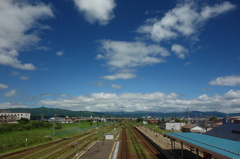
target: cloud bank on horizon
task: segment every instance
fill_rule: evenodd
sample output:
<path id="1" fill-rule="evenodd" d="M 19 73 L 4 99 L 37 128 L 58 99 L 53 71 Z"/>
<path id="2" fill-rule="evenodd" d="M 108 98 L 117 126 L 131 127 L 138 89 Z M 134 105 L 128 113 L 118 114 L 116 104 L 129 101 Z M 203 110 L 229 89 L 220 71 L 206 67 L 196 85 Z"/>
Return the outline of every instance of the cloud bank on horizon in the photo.
<path id="1" fill-rule="evenodd" d="M 231 90 L 223 95 L 215 95 L 211 97 L 205 94 L 201 95 L 194 99 L 182 99 L 180 94 L 174 93 L 166 94 L 162 92 L 157 92 L 145 94 L 139 93 L 126 93 L 122 94 L 106 93 L 94 93 L 89 96 L 78 96 L 71 98 L 66 99 L 44 100 L 39 101 L 39 105 L 46 105 L 51 106 L 56 108 L 60 107 L 65 109 L 78 110 L 82 110 L 95 111 L 96 109 L 102 111 L 121 111 L 121 107 L 124 106 L 124 111 L 130 112 L 139 111 L 150 111 L 169 112 L 182 112 L 190 108 L 200 111 L 219 111 L 227 113 L 231 113 L 233 108 L 236 112 L 240 111 L 240 107 L 236 107 L 240 101 L 240 90 L 235 91 Z M 221 107 L 221 110 L 218 108 Z"/>
<path id="2" fill-rule="evenodd" d="M 41 0 L 34 2 L 29 1 L 1 0 L 0 5 L 0 62 L 1 68 L 0 91 L 1 98 L 0 108 L 28 107 L 45 106 L 75 110 L 102 111 L 118 111 L 123 105 L 126 111 L 185 111 L 187 107 L 193 110 L 205 111 L 240 112 L 240 73 L 238 69 L 240 61 L 238 36 L 240 31 L 227 29 L 233 24 L 221 26 L 233 36 L 226 42 L 228 49 L 224 50 L 217 49 L 218 41 L 208 44 L 201 42 L 211 37 L 204 32 L 213 28 L 221 27 L 214 23 L 208 24 L 215 19 L 228 19 L 230 12 L 235 16 L 231 22 L 235 22 L 239 7 L 237 3 L 221 0 L 215 3 L 210 4 L 206 2 L 185 0 L 176 2 L 175 7 L 162 10 L 156 10 L 156 5 L 150 6 L 151 2 L 142 12 L 144 16 L 139 21 L 138 15 L 125 15 L 127 11 L 125 6 L 134 2 L 124 1 L 120 3 L 115 0 L 79 0 L 51 2 Z M 220 50 L 227 53 L 218 60 L 211 58 L 211 54 L 217 58 Z M 202 88 L 196 87 L 194 81 L 188 80 L 198 76 L 197 85 L 202 83 Z M 212 90 L 199 94 L 192 95 L 198 90 Z M 210 59 L 200 63 L 196 57 L 201 55 L 201 59 Z M 207 51 L 210 55 L 204 56 L 199 50 Z M 230 56 L 237 61 L 227 61 Z M 132 21 L 125 21 L 129 17 L 133 17 Z M 157 2 L 163 6 L 167 5 L 163 2 Z M 180 68 L 179 63 L 183 63 L 184 67 Z M 193 83 L 182 84 L 186 81 L 190 81 Z M 72 23 L 67 24 L 70 19 L 72 16 Z M 200 73 L 206 78 L 201 79 Z M 140 8 L 136 7 L 136 14 Z M 85 84 L 89 82 L 97 83 L 93 84 Z M 223 67 L 224 63 L 229 66 Z M 179 86 L 177 90 L 175 83 Z M 153 7 L 150 11 L 148 7 Z M 209 68 L 200 70 L 205 67 Z"/>

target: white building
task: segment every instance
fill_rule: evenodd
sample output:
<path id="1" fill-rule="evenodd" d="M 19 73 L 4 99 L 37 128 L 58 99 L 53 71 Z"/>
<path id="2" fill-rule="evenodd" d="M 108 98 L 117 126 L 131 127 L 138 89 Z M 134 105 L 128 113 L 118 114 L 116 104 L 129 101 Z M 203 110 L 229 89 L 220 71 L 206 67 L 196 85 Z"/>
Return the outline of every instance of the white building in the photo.
<path id="1" fill-rule="evenodd" d="M 206 132 L 205 128 L 202 127 L 196 124 L 186 124 L 186 125 L 182 127 L 182 132 L 192 132 L 201 133 L 205 133 Z"/>
<path id="2" fill-rule="evenodd" d="M 20 120 L 22 118 L 26 118 L 30 120 L 30 118 L 31 114 L 29 113 L 0 113 L 0 123 L 13 123 L 18 121 L 16 120 Z"/>
<path id="3" fill-rule="evenodd" d="M 160 128 L 166 130 L 173 130 L 180 131 L 183 125 L 184 127 L 185 123 L 173 122 L 167 122 L 165 123 L 160 125 Z"/>

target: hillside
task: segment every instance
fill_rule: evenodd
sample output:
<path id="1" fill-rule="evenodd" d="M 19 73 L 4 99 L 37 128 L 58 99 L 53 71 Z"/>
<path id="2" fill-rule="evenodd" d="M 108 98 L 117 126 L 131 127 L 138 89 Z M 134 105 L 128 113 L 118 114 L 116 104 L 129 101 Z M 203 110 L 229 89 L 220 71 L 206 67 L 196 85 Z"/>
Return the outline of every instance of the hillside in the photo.
<path id="1" fill-rule="evenodd" d="M 13 108 L 1 110 L 0 111 L 20 112 L 24 112 L 31 113 L 31 116 L 55 116 L 53 115 L 62 116 L 71 116 L 90 117 L 90 116 L 97 117 L 103 117 L 101 116 L 110 117 L 137 117 L 146 117 L 150 116 L 159 117 L 187 117 L 187 116 L 186 112 L 173 112 L 169 113 L 157 112 L 147 112 L 143 111 L 137 112 L 99 112 L 79 111 L 73 111 L 64 109 L 52 108 L 41 107 L 39 108 Z M 188 115 L 193 118 L 198 117 L 206 117 L 215 116 L 219 117 L 236 116 L 240 116 L 240 113 L 233 113 L 229 114 L 218 112 L 205 112 L 193 111 Z"/>
<path id="2" fill-rule="evenodd" d="M 64 109 L 52 108 L 41 107 L 39 108 L 13 108 L 1 110 L 0 111 L 20 112 L 32 113 L 30 114 L 33 116 L 55 116 L 55 115 L 59 116 L 63 115 L 64 116 L 79 116 L 83 117 L 96 116 L 102 116 L 102 113 L 95 112 L 83 111 L 73 111 Z"/>

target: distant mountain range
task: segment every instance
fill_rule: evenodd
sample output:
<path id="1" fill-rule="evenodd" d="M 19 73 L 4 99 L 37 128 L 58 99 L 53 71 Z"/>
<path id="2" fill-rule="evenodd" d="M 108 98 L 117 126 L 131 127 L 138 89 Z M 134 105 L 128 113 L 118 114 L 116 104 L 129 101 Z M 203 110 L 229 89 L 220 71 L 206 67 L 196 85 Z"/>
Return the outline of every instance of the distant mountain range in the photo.
<path id="1" fill-rule="evenodd" d="M 16 108 L 4 109 L 0 109 L 0 111 L 20 112 L 32 113 L 31 114 L 31 116 L 68 116 L 72 117 L 73 116 L 88 117 L 92 116 L 93 117 L 104 117 L 102 116 L 109 117 L 146 117 L 150 116 L 157 117 L 187 117 L 187 116 L 186 112 L 173 112 L 169 113 L 157 112 L 147 112 L 143 111 L 133 112 L 100 112 L 80 111 L 73 111 L 64 109 L 52 108 L 41 107 L 39 108 Z M 212 116 L 223 117 L 240 116 L 240 113 L 232 113 L 228 114 L 219 112 L 207 112 L 193 111 L 188 115 L 191 117 L 207 117 Z"/>
<path id="2" fill-rule="evenodd" d="M 17 112 L 15 113 L 20 112 L 31 113 L 31 116 L 63 116 L 79 116 L 83 117 L 98 116 L 103 116 L 103 113 L 96 112 L 82 111 L 73 111 L 64 109 L 52 108 L 41 107 L 39 108 L 16 108 L 4 109 L 0 109 L 0 111 L 4 111 Z"/>

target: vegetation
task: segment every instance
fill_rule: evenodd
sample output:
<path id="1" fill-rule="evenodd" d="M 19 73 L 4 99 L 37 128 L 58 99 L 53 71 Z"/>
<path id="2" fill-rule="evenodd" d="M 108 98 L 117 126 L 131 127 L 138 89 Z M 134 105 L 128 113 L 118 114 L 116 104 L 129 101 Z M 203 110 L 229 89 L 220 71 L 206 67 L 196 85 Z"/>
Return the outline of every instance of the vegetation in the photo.
<path id="1" fill-rule="evenodd" d="M 53 140 L 55 140 L 65 138 L 76 135 L 83 132 L 85 130 L 90 129 L 96 127 L 96 123 L 94 123 L 87 121 L 82 121 L 79 123 L 72 123 L 62 124 L 58 123 L 54 124 L 49 122 L 44 122 L 30 121 L 29 123 L 21 124 L 1 124 L 0 127 L 0 153 L 15 149 L 39 144 L 49 142 Z M 99 123 L 99 127 L 101 126 L 107 123 Z"/>
<path id="2" fill-rule="evenodd" d="M 181 120 L 177 118 L 173 118 L 171 119 L 176 121 L 174 122 L 180 122 L 187 123 L 189 122 L 185 119 Z"/>
<path id="3" fill-rule="evenodd" d="M 53 123 L 47 122 L 31 121 L 31 122 L 25 119 L 21 119 L 19 123 L 15 124 L 1 124 L 0 127 L 0 132 L 1 134 L 15 132 L 20 131 L 24 131 L 38 129 L 50 128 L 53 127 Z M 57 123 L 56 128 L 59 129 L 63 126 L 59 123 Z"/>
<path id="4" fill-rule="evenodd" d="M 21 124 L 27 124 L 31 121 L 29 119 L 25 118 L 20 118 L 22 119 L 18 120 L 18 123 Z"/>
<path id="5" fill-rule="evenodd" d="M 211 116 L 209 119 L 209 121 L 214 121 L 219 119 L 215 116 Z"/>

